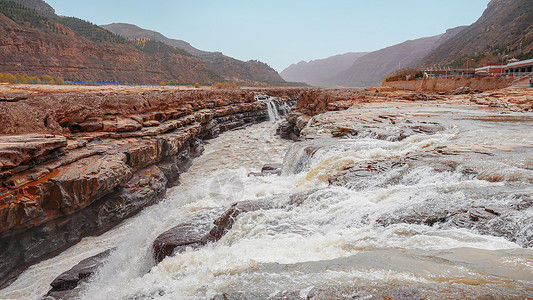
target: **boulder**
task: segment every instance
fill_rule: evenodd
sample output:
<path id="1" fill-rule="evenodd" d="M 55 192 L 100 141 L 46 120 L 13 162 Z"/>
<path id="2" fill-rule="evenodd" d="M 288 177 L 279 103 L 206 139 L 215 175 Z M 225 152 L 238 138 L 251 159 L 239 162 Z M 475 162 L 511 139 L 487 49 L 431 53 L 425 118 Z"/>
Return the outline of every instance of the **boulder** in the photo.
<path id="1" fill-rule="evenodd" d="M 86 281 L 103 265 L 109 256 L 116 248 L 112 248 L 93 256 L 83 260 L 69 270 L 61 274 L 50 284 L 52 288 L 43 299 L 71 299 L 79 293 L 76 291 L 72 291 L 79 287 L 81 282 Z"/>
<path id="2" fill-rule="evenodd" d="M 204 245 L 208 242 L 208 236 L 210 231 L 213 227 L 213 223 L 211 219 L 206 220 L 196 219 L 176 226 L 166 231 L 157 237 L 152 246 L 155 259 L 157 263 L 161 262 L 165 257 L 178 253 L 182 253 L 188 248 L 196 249 Z"/>

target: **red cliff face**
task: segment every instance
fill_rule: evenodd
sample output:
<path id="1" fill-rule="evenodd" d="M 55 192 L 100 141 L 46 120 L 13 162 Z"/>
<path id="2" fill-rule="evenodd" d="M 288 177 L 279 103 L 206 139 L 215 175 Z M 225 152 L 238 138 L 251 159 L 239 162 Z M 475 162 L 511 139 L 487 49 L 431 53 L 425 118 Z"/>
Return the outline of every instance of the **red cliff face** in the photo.
<path id="1" fill-rule="evenodd" d="M 206 65 L 199 58 L 171 53 L 159 53 L 154 56 L 147 55 L 131 45 L 114 43 L 94 43 L 75 34 L 65 26 L 61 27 L 65 34 L 46 32 L 31 28 L 20 26 L 0 13 L 0 35 L 2 39 L 0 43 L 0 72 L 22 73 L 39 76 L 46 74 L 55 77 L 62 77 L 75 80 L 110 81 L 148 82 L 173 81 L 186 83 L 203 82 L 214 82 L 213 75 L 209 73 Z"/>

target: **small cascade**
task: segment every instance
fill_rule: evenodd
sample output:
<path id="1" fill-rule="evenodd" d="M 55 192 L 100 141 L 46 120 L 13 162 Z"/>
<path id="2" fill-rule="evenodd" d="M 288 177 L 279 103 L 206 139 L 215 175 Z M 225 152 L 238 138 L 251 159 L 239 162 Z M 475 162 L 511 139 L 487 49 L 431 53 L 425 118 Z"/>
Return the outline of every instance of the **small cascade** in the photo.
<path id="1" fill-rule="evenodd" d="M 276 102 L 272 101 L 268 101 L 270 102 L 266 102 L 268 110 L 269 120 L 272 121 L 276 121 L 281 120 L 281 116 L 280 116 Z"/>
<path id="2" fill-rule="evenodd" d="M 277 121 L 282 120 L 282 116 L 289 112 L 290 108 L 281 98 L 277 97 L 273 97 L 265 95 L 256 95 L 256 99 L 260 102 L 266 106 L 268 113 L 269 121 Z"/>

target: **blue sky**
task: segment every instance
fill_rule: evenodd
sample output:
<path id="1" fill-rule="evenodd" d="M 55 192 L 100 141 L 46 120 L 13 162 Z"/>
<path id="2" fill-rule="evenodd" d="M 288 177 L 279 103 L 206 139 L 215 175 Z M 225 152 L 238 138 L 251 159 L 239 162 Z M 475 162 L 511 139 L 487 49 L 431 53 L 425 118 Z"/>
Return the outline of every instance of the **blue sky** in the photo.
<path id="1" fill-rule="evenodd" d="M 185 40 L 201 50 L 220 51 L 227 55 L 243 60 L 255 59 L 265 62 L 280 72 L 290 64 L 349 52 L 373 51 L 412 39 L 440 34 L 449 28 L 473 23 L 480 17 L 490 0 L 331 0 L 327 1 L 303 0 L 271 0 L 267 1 L 221 0 L 174 1 L 160 0 L 143 1 L 127 0 L 99 0 L 83 1 L 61 0 L 44 0 L 56 9 L 57 14 L 78 17 L 99 25 L 117 22 L 134 24 L 143 28 L 158 31 L 170 38 Z"/>

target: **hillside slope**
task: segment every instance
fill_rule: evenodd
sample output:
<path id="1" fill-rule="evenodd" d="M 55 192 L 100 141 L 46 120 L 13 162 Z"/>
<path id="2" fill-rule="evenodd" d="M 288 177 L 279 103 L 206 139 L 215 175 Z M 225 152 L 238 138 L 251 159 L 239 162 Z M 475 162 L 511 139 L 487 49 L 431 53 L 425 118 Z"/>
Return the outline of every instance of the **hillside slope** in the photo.
<path id="1" fill-rule="evenodd" d="M 202 59 L 207 65 L 210 71 L 227 81 L 234 81 L 238 82 L 243 81 L 243 78 L 249 81 L 253 81 L 275 83 L 284 83 L 283 79 L 276 71 L 266 64 L 258 61 L 250 61 L 244 62 L 225 55 L 219 52 L 210 52 L 199 50 L 183 40 L 171 39 L 158 32 L 141 28 L 133 24 L 119 23 L 112 23 L 114 24 L 101 25 L 101 27 L 114 33 L 130 39 L 149 38 L 186 51 Z"/>
<path id="2" fill-rule="evenodd" d="M 47 3 L 42 0 L 12 0 L 12 1 L 23 5 L 40 13 L 45 16 L 50 17 L 55 17 L 56 15 L 54 8 L 53 8 Z"/>
<path id="3" fill-rule="evenodd" d="M 127 39 L 89 22 L 73 17 L 58 17 L 50 6 L 41 0 L 0 0 L 0 73 L 15 73 L 36 76 L 50 75 L 68 80 L 158 83 L 162 81 L 188 84 L 197 82 L 208 84 L 226 80 L 247 84 L 257 82 L 255 81 L 286 84 L 276 71 L 265 64 L 253 61 L 243 62 L 218 54 L 214 54 L 216 59 L 211 58 L 211 54 L 206 52 L 207 58 L 199 58 L 184 50 L 157 40 L 147 40 L 139 41 Z"/>
<path id="4" fill-rule="evenodd" d="M 119 38 L 114 41 L 106 41 L 115 38 L 114 34 L 92 30 L 90 24 L 77 22 L 82 25 L 75 29 L 97 39 L 102 38 L 100 42 L 92 41 L 81 35 L 71 28 L 56 21 L 47 18 L 17 3 L 0 0 L 0 34 L 2 41 L 0 48 L 0 72 L 25 74 L 38 76 L 49 75 L 73 80 L 149 82 L 171 81 L 183 83 L 198 82 L 212 82 L 217 79 L 200 59 L 171 52 L 159 51 L 153 51 L 149 54 L 142 51 L 130 44 L 119 42 Z"/>
<path id="5" fill-rule="evenodd" d="M 128 39 L 137 39 L 145 37 L 158 41 L 162 42 L 168 45 L 182 49 L 192 54 L 197 56 L 203 54 L 207 54 L 210 52 L 203 51 L 198 49 L 194 47 L 188 43 L 182 40 L 172 39 L 168 38 L 160 33 L 155 31 L 144 29 L 132 24 L 122 23 L 113 23 L 106 25 L 101 25 L 99 26 L 109 31 L 124 37 Z"/>
<path id="6" fill-rule="evenodd" d="M 304 82 L 311 85 L 318 86 L 323 86 L 327 85 L 326 80 L 347 69 L 359 58 L 367 54 L 367 52 L 352 52 L 333 56 L 323 59 L 318 59 L 307 62 L 306 61 L 302 61 L 296 64 L 292 64 L 281 72 L 280 74 L 285 81 L 300 82 Z"/>
<path id="7" fill-rule="evenodd" d="M 437 63 L 444 64 L 451 64 L 455 67 L 460 67 L 464 65 L 467 59 L 474 59 L 474 64 L 494 63 L 499 62 L 507 56 L 522 59 L 533 58 L 533 0 L 492 0 L 488 5 L 482 16 L 473 24 L 435 49 L 424 58 L 423 62 L 428 65 Z"/>

